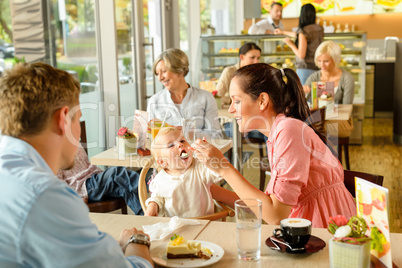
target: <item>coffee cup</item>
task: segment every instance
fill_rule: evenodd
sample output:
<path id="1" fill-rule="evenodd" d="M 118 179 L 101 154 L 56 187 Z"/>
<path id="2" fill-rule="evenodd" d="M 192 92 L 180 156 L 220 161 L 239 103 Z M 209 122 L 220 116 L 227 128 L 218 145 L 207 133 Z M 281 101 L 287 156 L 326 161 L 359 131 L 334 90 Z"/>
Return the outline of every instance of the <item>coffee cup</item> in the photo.
<path id="1" fill-rule="evenodd" d="M 281 239 L 288 245 L 291 250 L 304 250 L 305 246 L 309 240 L 311 235 L 311 221 L 301 218 L 289 218 L 281 220 L 280 224 L 280 228 L 274 229 L 273 236 L 276 238 Z"/>

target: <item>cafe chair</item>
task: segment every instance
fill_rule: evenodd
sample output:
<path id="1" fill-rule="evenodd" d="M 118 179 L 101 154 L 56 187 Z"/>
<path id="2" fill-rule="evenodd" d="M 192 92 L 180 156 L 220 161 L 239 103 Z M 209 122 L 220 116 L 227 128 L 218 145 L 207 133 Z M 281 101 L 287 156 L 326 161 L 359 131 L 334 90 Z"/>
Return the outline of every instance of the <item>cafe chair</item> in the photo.
<path id="1" fill-rule="evenodd" d="M 140 174 L 139 180 L 138 193 L 140 201 L 141 206 L 144 212 L 146 211 L 147 207 L 144 202 L 148 199 L 149 195 L 147 188 L 146 176 L 150 168 L 156 165 L 155 159 L 151 157 L 144 166 Z M 233 210 L 222 203 L 214 200 L 215 206 L 215 213 L 203 216 L 191 218 L 193 219 L 197 219 L 215 221 L 217 220 L 226 221 L 226 217 L 232 217 L 236 214 Z"/>
<path id="2" fill-rule="evenodd" d="M 348 170 L 344 170 L 344 183 L 346 187 L 355 199 L 355 177 L 359 177 L 360 178 L 381 186 L 383 185 L 384 176 L 378 175 Z"/>
<path id="3" fill-rule="evenodd" d="M 127 206 L 124 199 L 122 198 L 117 198 L 113 199 L 110 199 L 97 202 L 88 202 L 87 205 L 90 211 L 91 212 L 106 213 L 120 209 L 121 209 L 122 214 L 128 214 L 127 211 Z M 85 121 L 81 121 L 80 123 L 81 129 L 80 143 L 81 143 L 83 147 L 87 154 L 88 154 L 87 147 L 87 141 L 86 130 Z"/>
<path id="4" fill-rule="evenodd" d="M 344 150 L 345 160 L 346 169 L 349 170 L 350 170 L 349 151 L 349 137 L 337 137 L 329 136 L 328 138 L 331 143 L 337 146 L 338 159 L 342 164 L 342 154 Z"/>

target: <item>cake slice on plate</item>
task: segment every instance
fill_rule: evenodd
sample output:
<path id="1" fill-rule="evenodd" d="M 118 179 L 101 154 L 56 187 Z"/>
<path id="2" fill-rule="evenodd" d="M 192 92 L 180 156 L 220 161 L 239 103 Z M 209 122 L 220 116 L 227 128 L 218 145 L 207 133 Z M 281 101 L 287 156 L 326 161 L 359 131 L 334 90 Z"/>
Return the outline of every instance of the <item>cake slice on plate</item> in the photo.
<path id="1" fill-rule="evenodd" d="M 212 255 L 210 250 L 202 247 L 200 242 L 185 239 L 181 236 L 175 234 L 171 239 L 167 246 L 167 259 L 190 258 L 198 258 L 209 259 Z"/>

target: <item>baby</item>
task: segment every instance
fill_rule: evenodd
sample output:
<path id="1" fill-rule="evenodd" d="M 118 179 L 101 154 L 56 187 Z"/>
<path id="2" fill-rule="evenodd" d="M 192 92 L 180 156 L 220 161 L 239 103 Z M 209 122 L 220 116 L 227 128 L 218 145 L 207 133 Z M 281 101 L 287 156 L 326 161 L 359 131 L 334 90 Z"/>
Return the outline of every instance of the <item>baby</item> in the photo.
<path id="1" fill-rule="evenodd" d="M 155 177 L 149 185 L 149 189 L 151 193 L 151 197 L 146 200 L 147 209 L 145 215 L 148 216 L 164 216 L 171 217 L 176 216 L 185 218 L 202 216 L 214 213 L 214 204 L 213 199 L 220 201 L 233 208 L 234 201 L 239 199 L 237 195 L 231 191 L 216 185 L 222 178 L 216 173 L 210 170 L 194 158 L 190 146 L 183 136 L 179 129 L 172 127 L 168 127 L 160 130 L 152 143 L 151 148 L 152 153 L 157 163 L 162 169 Z"/>

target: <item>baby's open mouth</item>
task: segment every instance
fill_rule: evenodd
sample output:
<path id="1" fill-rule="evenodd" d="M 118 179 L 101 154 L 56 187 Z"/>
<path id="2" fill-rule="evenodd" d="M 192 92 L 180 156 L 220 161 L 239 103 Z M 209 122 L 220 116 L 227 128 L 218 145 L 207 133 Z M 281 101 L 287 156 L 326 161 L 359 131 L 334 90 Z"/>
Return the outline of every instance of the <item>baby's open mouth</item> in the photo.
<path id="1" fill-rule="evenodd" d="M 191 155 L 189 153 L 183 150 L 180 154 L 180 158 L 182 159 L 186 159 Z"/>

